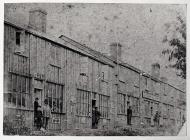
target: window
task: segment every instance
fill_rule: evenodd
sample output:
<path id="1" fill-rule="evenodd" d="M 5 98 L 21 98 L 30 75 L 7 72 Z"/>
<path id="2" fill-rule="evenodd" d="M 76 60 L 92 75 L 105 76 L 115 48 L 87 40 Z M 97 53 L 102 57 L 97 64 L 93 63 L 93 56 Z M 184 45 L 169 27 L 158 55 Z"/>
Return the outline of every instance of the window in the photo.
<path id="1" fill-rule="evenodd" d="M 53 83 L 47 82 L 46 85 L 46 89 L 45 87 L 46 93 L 45 91 L 46 95 L 45 96 L 48 101 L 49 106 L 51 107 L 53 112 L 59 113 L 63 113 L 63 104 L 64 106 L 63 100 L 64 96 L 62 95 L 64 94 L 63 91 L 63 85 Z"/>
<path id="2" fill-rule="evenodd" d="M 61 74 L 60 76 L 61 73 L 60 72 L 61 68 L 53 65 L 49 65 L 49 69 L 48 80 L 53 82 L 60 83 L 60 82 Z"/>
<path id="3" fill-rule="evenodd" d="M 124 67 L 120 67 L 119 70 L 119 81 L 126 82 L 125 77 L 125 70 L 124 72 L 125 68 Z"/>
<path id="4" fill-rule="evenodd" d="M 15 50 L 14 49 L 15 53 L 22 54 L 25 52 L 25 32 L 21 30 L 19 30 L 15 32 L 15 45 L 16 43 Z"/>
<path id="5" fill-rule="evenodd" d="M 13 68 L 11 67 L 9 67 L 11 72 L 13 69 L 14 72 L 18 72 L 22 74 L 24 73 L 26 73 L 24 74 L 29 73 L 29 67 L 28 60 L 26 56 L 20 55 L 15 53 L 13 56 L 13 62 L 14 60 Z"/>
<path id="6" fill-rule="evenodd" d="M 125 82 L 121 81 L 119 81 L 119 83 L 118 87 L 119 85 L 118 90 L 121 92 L 125 92 L 126 91 L 126 87 Z"/>
<path id="7" fill-rule="evenodd" d="M 107 65 L 102 65 L 101 72 L 102 70 L 102 76 L 101 77 L 102 81 L 108 82 L 109 78 L 109 74 L 108 76 L 109 72 L 109 66 Z"/>
<path id="8" fill-rule="evenodd" d="M 150 101 L 145 100 L 144 102 L 145 110 L 145 115 L 148 116 L 149 116 L 150 112 Z"/>
<path id="9" fill-rule="evenodd" d="M 83 90 L 79 89 L 77 89 L 77 111 L 76 109 L 77 115 L 85 116 L 89 116 L 90 110 L 90 98 L 91 100 L 90 96 L 90 92 L 88 91 Z"/>
<path id="10" fill-rule="evenodd" d="M 88 57 L 85 57 L 81 56 L 80 59 L 80 70 L 79 81 L 79 85 L 82 86 L 87 86 L 88 84 Z"/>
<path id="11" fill-rule="evenodd" d="M 106 118 L 110 117 L 109 116 L 109 104 L 108 106 L 109 100 L 109 96 L 107 96 L 99 94 L 99 110 L 101 114 L 101 117 Z"/>
<path id="12" fill-rule="evenodd" d="M 139 98 L 133 97 L 131 97 L 131 102 L 132 100 L 131 106 L 132 104 L 132 110 L 134 114 L 140 113 L 139 112 Z"/>
<path id="13" fill-rule="evenodd" d="M 171 118 L 174 118 L 174 106 L 170 106 L 170 114 Z"/>
<path id="14" fill-rule="evenodd" d="M 155 102 L 157 103 L 154 103 L 154 110 L 157 111 L 159 110 L 159 103 Z"/>
<path id="15" fill-rule="evenodd" d="M 51 65 L 52 64 L 58 66 L 60 65 L 61 59 L 60 48 L 59 47 L 54 45 L 53 43 L 50 49 Z"/>
<path id="16" fill-rule="evenodd" d="M 21 41 L 21 32 L 16 32 L 16 45 L 20 45 Z"/>
<path id="17" fill-rule="evenodd" d="M 134 82 L 134 86 L 139 87 L 139 74 L 135 72 L 131 73 L 133 74 Z"/>
<path id="18" fill-rule="evenodd" d="M 87 76 L 88 74 L 88 57 L 85 57 L 81 56 L 80 59 L 80 64 L 81 62 L 80 69 L 80 75 Z"/>
<path id="19" fill-rule="evenodd" d="M 167 104 L 163 104 L 163 114 L 164 118 L 165 118 L 169 117 L 166 115 L 168 115 L 167 108 Z"/>
<path id="20" fill-rule="evenodd" d="M 30 96 L 29 91 L 30 79 L 27 77 L 15 74 L 9 74 L 8 83 L 8 93 L 5 93 L 5 99 L 8 103 L 8 105 L 14 106 L 20 108 L 29 108 L 30 106 L 29 101 L 28 101 Z"/>
<path id="21" fill-rule="evenodd" d="M 146 90 L 150 90 L 150 81 L 151 83 L 150 78 L 146 77 L 144 77 L 144 78 L 144 82 L 145 88 Z"/>
<path id="22" fill-rule="evenodd" d="M 109 95 L 108 88 L 108 84 L 109 83 L 105 82 L 102 81 L 100 87 L 101 89 L 101 93 L 105 95 Z"/>
<path id="23" fill-rule="evenodd" d="M 125 114 L 126 113 L 125 108 L 126 108 L 125 105 L 126 95 L 121 93 L 118 93 L 117 96 L 117 100 L 118 108 L 117 106 L 118 110 L 118 114 Z"/>
<path id="24" fill-rule="evenodd" d="M 149 79 L 145 78 L 145 88 L 148 89 L 148 80 Z"/>
<path id="25" fill-rule="evenodd" d="M 133 96 L 138 97 L 139 97 L 139 86 L 138 88 L 135 84 L 134 89 Z"/>

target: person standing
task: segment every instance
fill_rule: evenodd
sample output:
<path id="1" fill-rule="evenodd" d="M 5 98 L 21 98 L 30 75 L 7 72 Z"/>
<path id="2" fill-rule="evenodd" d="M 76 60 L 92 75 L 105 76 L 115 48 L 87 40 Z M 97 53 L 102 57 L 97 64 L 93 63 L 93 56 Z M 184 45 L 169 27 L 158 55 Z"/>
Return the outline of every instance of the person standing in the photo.
<path id="1" fill-rule="evenodd" d="M 163 125 L 163 115 L 161 111 L 159 113 L 159 126 L 162 127 Z"/>
<path id="2" fill-rule="evenodd" d="M 155 126 L 154 125 L 154 116 L 153 111 L 153 107 L 151 107 L 151 127 Z"/>
<path id="3" fill-rule="evenodd" d="M 34 105 L 34 126 L 37 127 L 38 130 L 40 128 L 38 127 L 40 122 L 39 123 L 39 119 L 40 121 L 39 116 L 40 118 L 38 108 L 40 108 L 41 107 L 38 102 L 39 99 L 37 98 L 35 98 Z"/>
<path id="4" fill-rule="evenodd" d="M 92 127 L 93 129 L 97 129 L 98 127 L 98 123 L 101 115 L 100 112 L 99 112 L 97 107 L 93 107 L 92 110 Z"/>
<path id="5" fill-rule="evenodd" d="M 127 110 L 127 124 L 130 125 L 131 125 L 132 112 L 131 106 L 129 106 L 129 108 Z"/>
<path id="6" fill-rule="evenodd" d="M 48 106 L 48 101 L 46 98 L 44 101 L 44 105 L 42 111 L 43 109 L 43 125 L 45 130 L 47 130 L 48 123 L 50 118 L 51 118 L 51 109 L 49 105 Z"/>
<path id="7" fill-rule="evenodd" d="M 154 123 L 158 128 L 159 124 L 159 115 L 157 110 L 154 116 Z"/>

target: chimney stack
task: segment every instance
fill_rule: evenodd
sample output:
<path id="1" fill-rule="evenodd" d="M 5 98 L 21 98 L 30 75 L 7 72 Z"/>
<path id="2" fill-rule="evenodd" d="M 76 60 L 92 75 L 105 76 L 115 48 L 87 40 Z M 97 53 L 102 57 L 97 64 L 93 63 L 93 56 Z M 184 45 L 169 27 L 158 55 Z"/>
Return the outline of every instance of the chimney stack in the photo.
<path id="1" fill-rule="evenodd" d="M 162 82 L 167 83 L 168 79 L 166 77 L 162 77 L 160 78 Z"/>
<path id="2" fill-rule="evenodd" d="M 47 13 L 46 11 L 40 8 L 34 8 L 36 9 L 31 9 L 29 12 L 29 28 L 31 28 L 38 31 L 43 32 L 45 33 L 46 31 Z"/>
<path id="3" fill-rule="evenodd" d="M 119 43 L 115 42 L 115 43 L 110 44 L 109 53 L 107 54 L 113 58 L 113 59 L 117 60 L 121 60 L 122 50 L 122 45 Z"/>
<path id="4" fill-rule="evenodd" d="M 156 78 L 159 78 L 160 76 L 160 64 L 158 63 L 153 63 L 151 66 L 151 75 Z"/>

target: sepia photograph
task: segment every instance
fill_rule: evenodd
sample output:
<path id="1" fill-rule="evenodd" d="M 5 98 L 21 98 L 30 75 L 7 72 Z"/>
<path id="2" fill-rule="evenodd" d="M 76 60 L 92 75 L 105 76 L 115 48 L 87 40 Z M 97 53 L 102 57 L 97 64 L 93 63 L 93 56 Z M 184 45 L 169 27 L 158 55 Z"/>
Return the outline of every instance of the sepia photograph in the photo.
<path id="1" fill-rule="evenodd" d="M 186 73 L 186 50 L 187 4 L 152 3 L 68 3 L 4 3 L 4 16 L 2 36 L 3 36 L 3 108 L 3 135 L 36 136 L 187 136 Z"/>

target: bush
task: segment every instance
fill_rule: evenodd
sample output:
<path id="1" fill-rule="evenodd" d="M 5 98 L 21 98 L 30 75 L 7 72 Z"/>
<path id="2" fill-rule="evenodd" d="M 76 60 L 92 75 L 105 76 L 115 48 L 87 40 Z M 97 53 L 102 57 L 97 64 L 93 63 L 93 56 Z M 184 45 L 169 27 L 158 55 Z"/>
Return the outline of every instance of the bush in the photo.
<path id="1" fill-rule="evenodd" d="M 31 131 L 31 129 L 25 126 L 25 121 L 22 119 L 21 118 L 24 116 L 20 116 L 22 117 L 19 119 L 20 118 L 16 118 L 17 121 L 13 120 L 15 119 L 10 119 L 8 116 L 4 116 L 3 125 L 3 134 L 6 135 L 30 135 Z"/>

